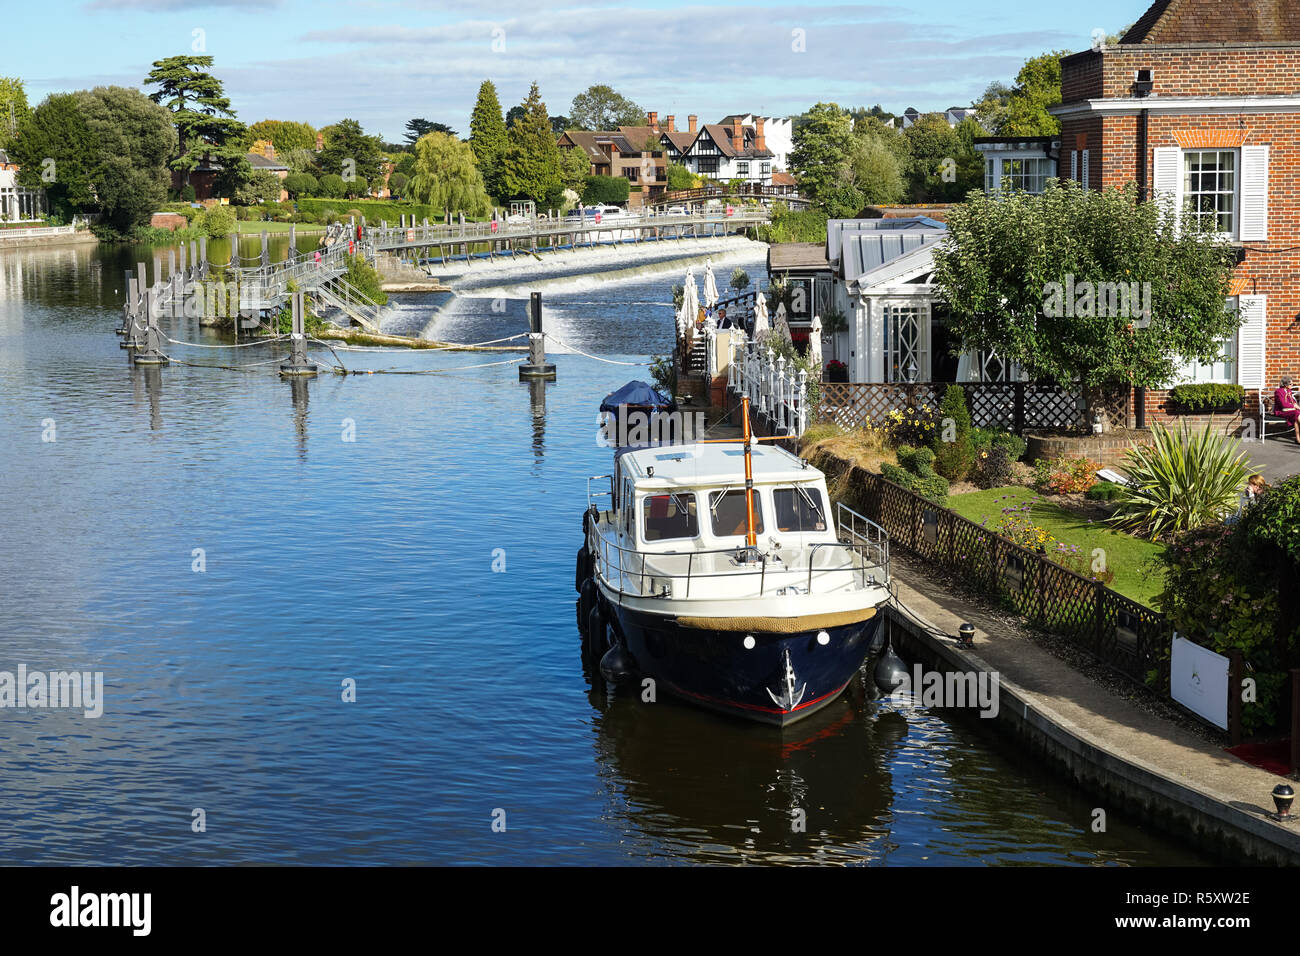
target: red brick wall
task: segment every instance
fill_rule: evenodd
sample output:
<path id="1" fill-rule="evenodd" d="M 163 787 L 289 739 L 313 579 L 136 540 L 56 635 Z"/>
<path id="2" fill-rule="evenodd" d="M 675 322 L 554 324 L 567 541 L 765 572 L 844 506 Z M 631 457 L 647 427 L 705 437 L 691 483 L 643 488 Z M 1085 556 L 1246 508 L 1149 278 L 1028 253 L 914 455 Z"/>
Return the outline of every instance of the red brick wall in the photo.
<path id="1" fill-rule="evenodd" d="M 1269 242 L 1244 242 L 1245 259 L 1236 272 L 1245 293 L 1268 295 L 1266 377 L 1271 387 L 1285 374 L 1300 380 L 1300 287 L 1300 199 L 1300 112 L 1173 114 L 1156 109 L 1149 114 L 1146 166 L 1148 188 L 1151 182 L 1154 149 L 1180 145 L 1175 134 L 1199 131 L 1230 133 L 1245 144 L 1270 146 Z M 1136 69 L 1153 69 L 1154 92 L 1158 97 L 1193 96 L 1300 95 L 1300 49 L 1279 47 L 1166 47 L 1134 45 L 1065 58 L 1062 83 L 1065 104 L 1097 96 L 1098 82 L 1106 98 L 1132 97 L 1133 74 Z M 1069 176 L 1069 154 L 1079 133 L 1086 134 L 1091 155 L 1090 185 L 1095 189 L 1122 185 L 1139 180 L 1138 115 L 1095 117 L 1092 113 L 1062 119 L 1062 176 Z M 1163 404 L 1162 393 L 1148 393 L 1148 421 L 1175 417 Z M 1252 414 L 1257 402 L 1252 392 L 1247 399 L 1247 412 Z"/>

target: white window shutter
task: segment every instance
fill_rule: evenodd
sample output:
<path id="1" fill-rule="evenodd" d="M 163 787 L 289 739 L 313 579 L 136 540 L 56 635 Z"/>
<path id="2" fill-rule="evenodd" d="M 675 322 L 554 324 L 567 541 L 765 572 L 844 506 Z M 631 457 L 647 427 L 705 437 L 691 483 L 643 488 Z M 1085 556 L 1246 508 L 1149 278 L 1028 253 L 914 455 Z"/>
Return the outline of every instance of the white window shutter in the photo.
<path id="1" fill-rule="evenodd" d="M 1071 150 L 1071 173 L 1070 177 L 1073 182 L 1078 180 L 1078 150 Z"/>
<path id="2" fill-rule="evenodd" d="M 1090 176 L 1090 151 L 1086 149 L 1082 151 L 1081 168 L 1081 182 L 1082 186 L 1085 190 L 1089 188 Z"/>
<path id="3" fill-rule="evenodd" d="M 1176 210 L 1180 208 L 1183 182 L 1182 151 L 1180 147 L 1162 147 L 1154 149 L 1153 199 L 1169 201 Z"/>
<path id="4" fill-rule="evenodd" d="M 1248 389 L 1262 389 L 1266 387 L 1265 371 L 1266 343 L 1267 295 L 1243 295 L 1238 298 L 1242 323 L 1238 336 L 1238 384 Z"/>
<path id="5" fill-rule="evenodd" d="M 1240 236 L 1241 241 L 1263 241 L 1268 240 L 1269 146 L 1246 146 L 1241 149 L 1242 167 L 1241 193 Z"/>

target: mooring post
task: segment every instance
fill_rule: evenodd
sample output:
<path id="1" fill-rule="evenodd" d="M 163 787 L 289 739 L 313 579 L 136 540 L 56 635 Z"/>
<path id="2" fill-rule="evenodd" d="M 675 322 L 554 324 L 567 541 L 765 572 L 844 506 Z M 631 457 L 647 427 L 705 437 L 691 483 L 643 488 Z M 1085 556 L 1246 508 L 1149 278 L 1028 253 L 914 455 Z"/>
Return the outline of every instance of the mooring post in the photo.
<path id="1" fill-rule="evenodd" d="M 195 279 L 198 277 L 199 266 L 198 245 L 197 241 L 191 239 L 189 250 L 190 274 L 190 278 Z"/>
<path id="2" fill-rule="evenodd" d="M 163 285 L 162 263 L 160 254 L 155 254 L 153 258 L 153 279 L 150 288 L 161 289 Z"/>
<path id="3" fill-rule="evenodd" d="M 200 272 L 201 277 L 206 278 L 208 274 L 209 268 L 207 245 L 207 237 L 203 236 L 199 238 Z"/>
<path id="4" fill-rule="evenodd" d="M 519 366 L 519 379 L 536 379 L 553 380 L 557 377 L 555 364 L 547 363 L 545 352 L 545 338 L 542 323 L 542 304 L 541 293 L 535 291 L 530 294 L 529 360 Z"/>
<path id="5" fill-rule="evenodd" d="M 289 360 L 280 364 L 279 368 L 281 376 L 315 376 L 318 370 L 316 365 L 308 360 L 306 350 L 305 323 L 305 309 L 304 292 L 294 292 L 291 297 L 291 314 L 292 318 L 291 335 L 291 354 Z"/>
<path id="6" fill-rule="evenodd" d="M 267 231 L 262 231 L 261 236 L 261 266 L 263 270 L 269 272 L 270 266 L 269 237 Z"/>
<path id="7" fill-rule="evenodd" d="M 152 290 L 147 290 L 144 294 L 145 299 L 144 318 L 145 324 L 140 339 L 142 347 L 131 356 L 135 364 L 160 366 L 168 364 L 168 360 L 161 350 L 161 336 L 157 324 L 155 310 L 156 296 Z"/>
<path id="8" fill-rule="evenodd" d="M 136 288 L 136 279 L 131 270 L 125 270 L 124 274 L 125 290 L 122 324 L 116 331 L 118 335 L 128 336 L 130 327 L 135 311 L 138 307 Z M 127 347 L 125 339 L 119 345 L 123 348 Z"/>
<path id="9" fill-rule="evenodd" d="M 289 229 L 289 239 L 288 258 L 292 260 L 297 257 L 296 234 L 296 224 L 291 223 Z"/>

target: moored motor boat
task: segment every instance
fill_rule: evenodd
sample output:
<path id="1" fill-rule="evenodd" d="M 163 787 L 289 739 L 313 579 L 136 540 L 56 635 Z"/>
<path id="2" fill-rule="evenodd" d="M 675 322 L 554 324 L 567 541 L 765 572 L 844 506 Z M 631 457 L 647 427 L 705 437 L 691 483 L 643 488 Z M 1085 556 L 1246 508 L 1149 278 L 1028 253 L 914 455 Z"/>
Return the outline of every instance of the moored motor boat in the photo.
<path id="1" fill-rule="evenodd" d="M 834 700 L 861 668 L 879 624 L 877 611 L 888 598 L 889 564 L 887 536 L 882 528 L 840 503 L 832 517 L 823 473 L 775 444 L 761 444 L 749 434 L 747 406 L 743 440 L 618 449 L 614 473 L 589 479 L 584 544 L 577 557 L 578 617 L 590 666 L 611 681 L 651 678 L 658 689 L 719 711 L 771 724 L 786 725 L 807 716 Z"/>

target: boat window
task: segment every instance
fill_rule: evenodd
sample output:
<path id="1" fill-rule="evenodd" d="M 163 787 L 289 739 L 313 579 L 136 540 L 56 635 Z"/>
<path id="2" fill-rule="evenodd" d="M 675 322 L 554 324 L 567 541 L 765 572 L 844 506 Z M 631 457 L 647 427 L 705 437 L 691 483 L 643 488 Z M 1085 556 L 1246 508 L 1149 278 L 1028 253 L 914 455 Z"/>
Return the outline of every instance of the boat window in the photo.
<path id="1" fill-rule="evenodd" d="M 673 493 L 660 495 L 649 495 L 644 498 L 644 541 L 651 542 L 695 537 L 699 534 L 695 495 L 691 493 Z"/>
<path id="2" fill-rule="evenodd" d="M 821 490 L 815 487 L 796 486 L 789 488 L 779 488 L 774 491 L 773 497 L 776 514 L 777 528 L 782 532 L 810 532 L 827 530 L 827 512 Z"/>
<path id="3" fill-rule="evenodd" d="M 726 490 L 710 494 L 710 511 L 712 532 L 717 538 L 747 534 L 746 497 L 744 489 Z M 760 495 L 755 491 L 753 497 L 756 534 L 764 533 Z"/>

